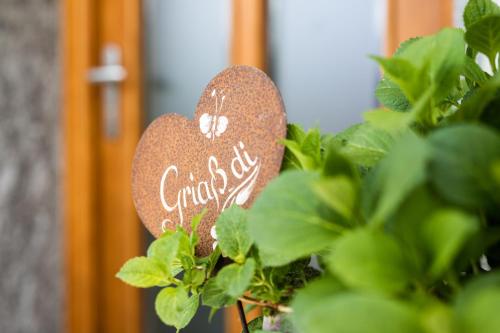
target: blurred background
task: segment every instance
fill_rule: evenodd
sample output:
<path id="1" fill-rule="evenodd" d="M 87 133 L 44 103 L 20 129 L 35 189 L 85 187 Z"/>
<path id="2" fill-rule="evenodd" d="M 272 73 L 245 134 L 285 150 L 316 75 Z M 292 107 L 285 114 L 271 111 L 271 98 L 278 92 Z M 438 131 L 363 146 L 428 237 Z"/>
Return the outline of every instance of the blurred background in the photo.
<path id="1" fill-rule="evenodd" d="M 444 26 L 461 26 L 461 14 L 466 0 L 135 0 L 0 0 L 0 333 L 30 332 L 137 333 L 175 332 L 159 323 L 154 314 L 153 302 L 156 291 L 143 292 L 124 285 L 113 276 L 126 259 L 143 253 L 151 239 L 137 219 L 130 195 L 130 165 L 135 146 L 146 125 L 161 114 L 173 112 L 192 117 L 199 96 L 212 77 L 231 64 L 247 64 L 262 68 L 275 81 L 283 96 L 289 121 L 309 127 L 316 126 L 327 132 L 336 132 L 360 121 L 362 112 L 377 106 L 373 92 L 380 74 L 374 62 L 368 59 L 369 54 L 390 55 L 403 39 L 435 32 Z M 220 332 L 235 333 L 241 330 L 233 309 L 218 312 L 209 325 L 208 311 L 202 312 L 184 332 Z"/>

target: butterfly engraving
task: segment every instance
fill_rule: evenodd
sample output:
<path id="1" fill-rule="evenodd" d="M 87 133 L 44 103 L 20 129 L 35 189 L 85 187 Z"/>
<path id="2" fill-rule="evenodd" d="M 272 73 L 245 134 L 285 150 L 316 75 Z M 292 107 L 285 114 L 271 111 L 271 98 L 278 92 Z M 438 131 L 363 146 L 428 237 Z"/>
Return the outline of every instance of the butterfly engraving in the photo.
<path id="1" fill-rule="evenodd" d="M 218 93 L 216 89 L 214 89 L 211 94 L 211 98 L 215 98 L 215 111 L 213 115 L 205 113 L 200 117 L 199 122 L 199 126 L 202 133 L 208 138 L 213 140 L 218 137 L 225 132 L 228 126 L 228 118 L 224 116 L 219 114 L 222 109 L 225 97 L 222 90 Z M 219 103 L 219 96 L 220 98 L 220 106 Z"/>

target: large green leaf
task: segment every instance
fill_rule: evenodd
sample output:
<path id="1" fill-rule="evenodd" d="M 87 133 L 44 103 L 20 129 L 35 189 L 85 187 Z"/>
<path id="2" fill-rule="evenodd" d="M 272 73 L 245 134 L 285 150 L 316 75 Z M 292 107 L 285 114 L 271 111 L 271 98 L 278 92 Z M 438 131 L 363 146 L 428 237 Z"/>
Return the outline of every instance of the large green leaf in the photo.
<path id="1" fill-rule="evenodd" d="M 467 285 L 465 289 L 459 296 L 456 303 L 455 320 L 456 324 L 455 331 L 461 333 L 495 333 L 500 332 L 500 317 L 497 310 L 500 309 L 500 275 L 497 271 L 496 273 L 489 273 L 475 280 L 471 283 Z"/>
<path id="2" fill-rule="evenodd" d="M 247 218 L 247 211 L 240 207 L 235 205 L 234 205 L 227 209 L 217 218 L 216 226 L 217 240 L 223 255 L 230 258 L 236 262 L 243 263 L 245 259 L 245 256 L 252 244 L 252 242 L 248 233 Z"/>
<path id="3" fill-rule="evenodd" d="M 413 269 L 419 274 L 424 274 L 430 265 L 433 258 L 432 252 L 427 249 L 423 240 L 421 229 L 424 224 L 433 214 L 442 209 L 446 209 L 447 205 L 438 197 L 434 193 L 428 184 L 422 184 L 412 191 L 406 198 L 397 208 L 395 212 L 387 224 L 387 229 L 392 233 L 404 244 L 408 265 L 415 268 Z M 445 239 L 442 243 L 446 243 Z"/>
<path id="4" fill-rule="evenodd" d="M 337 293 L 343 291 L 343 288 L 341 284 L 330 276 L 328 275 L 315 280 L 308 284 L 302 289 L 297 291 L 292 303 L 293 312 L 292 315 L 292 319 L 294 326 L 302 332 L 309 332 L 310 330 L 309 324 L 311 320 L 309 316 L 314 315 L 313 309 L 321 306 L 322 299 L 330 298 Z"/>
<path id="5" fill-rule="evenodd" d="M 469 0 L 464 10 L 463 16 L 464 26 L 468 29 L 474 24 L 483 18 L 488 16 L 500 14 L 500 8 L 494 1 L 490 0 Z"/>
<path id="6" fill-rule="evenodd" d="M 447 209 L 438 211 L 422 222 L 421 233 L 421 241 L 428 252 L 431 259 L 429 270 L 429 275 L 435 278 L 440 276 L 450 268 L 454 260 L 467 241 L 478 231 L 479 227 L 478 221 L 475 217 L 457 210 Z"/>
<path id="7" fill-rule="evenodd" d="M 285 264 L 292 260 L 304 257 L 321 250 L 328 246 L 336 235 L 342 230 L 322 213 L 324 206 L 318 197 L 313 193 L 313 185 L 319 178 L 319 174 L 302 171 L 287 171 L 269 183 L 254 203 L 249 213 L 249 232 L 261 251 L 262 260 L 265 265 L 279 265 Z M 270 255 L 274 260 L 268 260 L 262 253 Z M 286 252 L 286 257 L 280 254 Z M 284 262 L 278 262 L 280 258 Z"/>
<path id="8" fill-rule="evenodd" d="M 352 161 L 362 166 L 369 167 L 373 166 L 386 155 L 394 143 L 396 137 L 395 135 L 374 126 L 369 123 L 361 123 L 353 126 L 335 136 L 335 140 L 340 141 L 341 146 L 338 150 Z"/>
<path id="9" fill-rule="evenodd" d="M 218 287 L 224 289 L 228 296 L 236 298 L 241 296 L 247 289 L 250 284 L 252 278 L 254 274 L 256 264 L 254 258 L 250 258 L 242 265 L 235 263 L 224 267 L 217 275 L 216 280 Z"/>
<path id="10" fill-rule="evenodd" d="M 426 168 L 430 152 L 428 147 L 424 140 L 411 133 L 409 133 L 400 139 L 385 159 L 381 161 L 376 170 L 372 180 L 365 184 L 371 188 L 365 188 L 364 194 L 366 199 L 370 203 L 366 206 L 371 207 L 370 219 L 372 223 L 380 224 L 385 222 L 398 206 L 412 190 L 425 181 L 426 177 Z"/>
<path id="11" fill-rule="evenodd" d="M 499 15 L 491 16 L 483 18 L 470 26 L 466 32 L 465 37 L 466 40 L 469 45 L 476 50 L 485 54 L 490 59 L 491 63 L 496 61 L 496 55 L 500 50 L 500 13 Z"/>
<path id="12" fill-rule="evenodd" d="M 328 258 L 328 266 L 334 274 L 340 278 L 345 284 L 353 288 L 359 289 L 369 290 L 386 293 L 394 293 L 402 290 L 408 285 L 411 280 L 413 273 L 406 263 L 406 260 L 403 249 L 394 238 L 380 231 L 371 230 L 364 228 L 343 235 L 336 241 L 331 254 Z"/>
<path id="13" fill-rule="evenodd" d="M 430 302 L 421 310 L 421 321 L 426 333 L 456 333 L 453 329 L 453 312 L 450 306 L 441 302 L 436 301 Z"/>
<path id="14" fill-rule="evenodd" d="M 462 71 L 465 61 L 465 44 L 462 30 L 448 28 L 442 30 L 436 34 L 419 39 L 411 43 L 400 52 L 397 57 L 410 63 L 417 69 L 417 74 L 412 78 L 415 92 L 414 100 L 423 95 L 425 91 L 429 89 L 429 84 L 433 85 L 433 97 L 437 102 L 446 97 L 450 92 L 458 83 L 459 75 Z"/>
<path id="15" fill-rule="evenodd" d="M 500 189 L 499 184 L 493 181 L 493 165 L 500 157 L 500 137 L 498 133 L 484 126 L 463 124 L 447 127 L 434 132 L 429 138 L 433 148 L 432 156 L 429 169 L 431 181 L 442 196 L 453 203 L 473 209 L 488 206 L 493 207 L 500 202 Z"/>
<path id="16" fill-rule="evenodd" d="M 170 284 L 169 279 L 170 275 L 163 263 L 154 258 L 136 257 L 127 261 L 116 275 L 120 279 L 126 283 L 138 288 L 147 288 L 155 286 L 165 286 Z"/>
<path id="17" fill-rule="evenodd" d="M 294 309 L 301 309 L 293 312 L 293 321 L 301 332 L 327 333 L 325 332 L 346 333 L 368 332 L 373 333 L 424 333 L 416 312 L 411 308 L 397 301 L 384 298 L 374 295 L 343 292 L 331 295 L 324 293 L 317 293 L 313 295 L 303 295 L 308 293 L 307 289 L 298 294 L 297 298 L 293 304 Z"/>
<path id="18" fill-rule="evenodd" d="M 357 188 L 351 179 L 343 175 L 330 178 L 322 179 L 315 184 L 314 185 L 314 190 L 317 196 L 327 205 L 347 220 L 351 220 L 353 218 L 357 195 Z"/>
<path id="19" fill-rule="evenodd" d="M 167 287 L 161 290 L 158 294 L 155 301 L 155 309 L 157 314 L 164 323 L 168 325 L 173 326 L 179 330 L 187 325 L 191 320 L 197 311 L 199 304 L 199 297 L 196 295 L 189 296 L 186 290 L 180 287 L 176 288 Z"/>

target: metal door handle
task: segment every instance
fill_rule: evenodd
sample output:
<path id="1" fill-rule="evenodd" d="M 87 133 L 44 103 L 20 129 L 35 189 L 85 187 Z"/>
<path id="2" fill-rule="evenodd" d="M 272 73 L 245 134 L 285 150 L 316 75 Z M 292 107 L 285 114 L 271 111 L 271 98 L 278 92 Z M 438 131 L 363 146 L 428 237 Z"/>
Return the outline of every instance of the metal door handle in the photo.
<path id="1" fill-rule="evenodd" d="M 127 75 L 125 68 L 121 64 L 121 50 L 116 44 L 108 44 L 103 48 L 101 58 L 102 66 L 91 68 L 88 73 L 88 79 L 90 83 L 102 85 L 101 92 L 103 119 L 104 117 L 104 130 L 107 137 L 113 138 L 117 137 L 119 133 L 120 91 L 120 83 L 124 81 Z"/>
<path id="2" fill-rule="evenodd" d="M 123 66 L 119 65 L 107 65 L 104 66 L 93 68 L 89 70 L 88 77 L 90 82 L 96 84 L 103 84 L 118 83 L 123 81 L 126 77 L 126 72 Z"/>

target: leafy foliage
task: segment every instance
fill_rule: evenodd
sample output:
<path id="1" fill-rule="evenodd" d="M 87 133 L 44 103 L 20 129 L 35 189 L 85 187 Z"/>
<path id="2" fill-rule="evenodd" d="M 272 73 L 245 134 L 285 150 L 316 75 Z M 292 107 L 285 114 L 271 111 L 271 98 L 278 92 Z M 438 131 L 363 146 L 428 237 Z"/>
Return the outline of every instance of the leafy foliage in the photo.
<path id="1" fill-rule="evenodd" d="M 116 276 L 135 287 L 161 287 L 156 303 L 157 314 L 167 324 L 180 329 L 187 325 L 201 303 L 216 310 L 242 300 L 263 308 L 264 319 L 259 318 L 250 324 L 251 332 L 279 331 L 283 333 L 370 332 L 461 333 L 500 332 L 500 270 L 500 76 L 497 65 L 500 51 L 500 8 L 490 0 L 470 0 L 464 12 L 465 32 L 457 29 L 445 29 L 435 35 L 412 39 L 402 44 L 392 58 L 373 57 L 385 71 L 375 95 L 384 106 L 365 113 L 365 121 L 336 134 L 322 135 L 318 129 L 305 131 L 298 125 L 289 124 L 281 175 L 269 183 L 248 211 L 235 206 L 225 210 L 216 221 L 218 246 L 210 257 L 200 258 L 194 255 L 198 237 L 196 228 L 204 214 L 195 217 L 190 235 L 182 229 L 167 233 L 150 245 L 147 257 L 131 258 Z M 490 61 L 490 69 L 484 72 L 475 60 L 478 53 L 484 53 Z"/>

